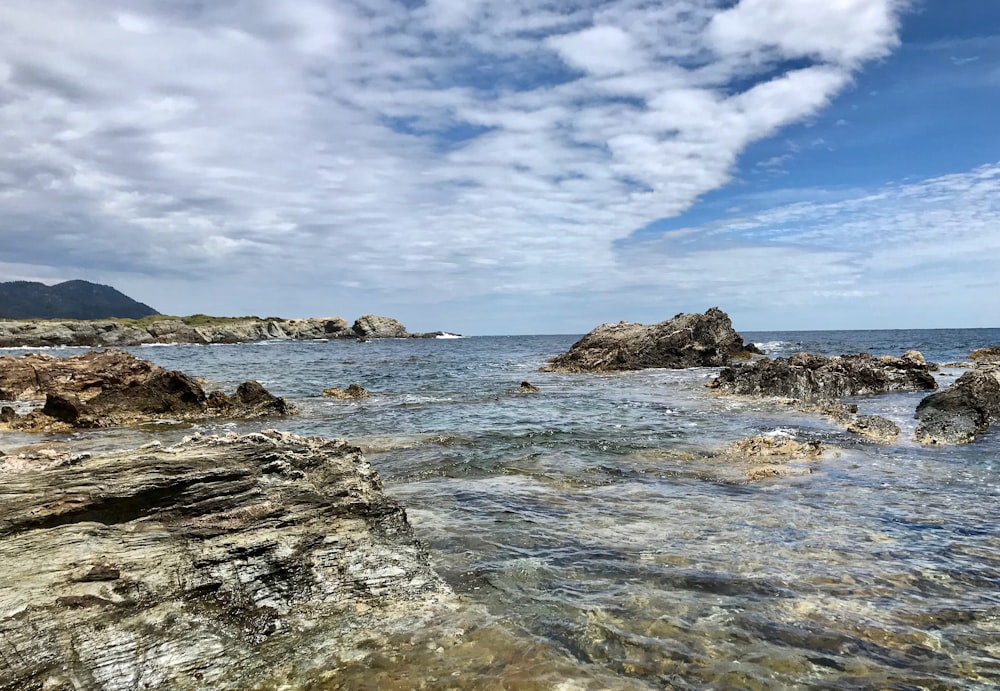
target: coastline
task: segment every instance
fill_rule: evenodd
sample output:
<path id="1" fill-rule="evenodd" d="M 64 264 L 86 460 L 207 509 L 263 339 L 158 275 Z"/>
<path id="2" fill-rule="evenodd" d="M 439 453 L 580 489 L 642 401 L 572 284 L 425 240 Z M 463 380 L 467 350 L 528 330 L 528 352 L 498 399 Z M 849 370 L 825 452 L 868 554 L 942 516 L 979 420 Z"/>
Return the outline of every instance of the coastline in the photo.
<path id="1" fill-rule="evenodd" d="M 428 338 L 460 338 L 460 335 L 442 331 L 411 333 L 395 319 L 373 315 L 361 316 L 351 325 L 341 317 L 316 317 L 297 319 L 246 317 L 209 317 L 205 315 L 178 317 L 156 315 L 139 320 L 123 319 L 77 320 L 0 320 L 0 348 L 103 347 L 126 347 L 183 344 L 215 345 L 287 340 L 361 340 L 387 338 L 421 339 Z"/>

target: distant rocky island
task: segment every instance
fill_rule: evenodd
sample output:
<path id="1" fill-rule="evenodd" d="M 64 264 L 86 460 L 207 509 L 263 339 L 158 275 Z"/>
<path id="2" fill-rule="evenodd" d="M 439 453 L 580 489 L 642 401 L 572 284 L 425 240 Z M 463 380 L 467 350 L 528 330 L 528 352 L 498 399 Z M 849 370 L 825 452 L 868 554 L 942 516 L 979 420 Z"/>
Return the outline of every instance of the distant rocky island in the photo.
<path id="1" fill-rule="evenodd" d="M 86 320 L 112 318 L 138 319 L 157 314 L 157 310 L 125 295 L 112 287 L 81 280 L 72 280 L 49 286 L 39 282 L 17 281 L 0 283 L 0 319 L 77 319 Z"/>
<path id="2" fill-rule="evenodd" d="M 175 344 L 228 344 L 272 340 L 305 340 L 405 338 L 445 338 L 459 336 L 448 332 L 411 333 L 396 319 L 375 315 L 363 315 L 351 325 L 341 317 L 329 317 L 294 319 L 248 317 L 216 317 L 201 314 L 185 317 L 154 315 L 139 320 L 109 319 L 86 321 L 68 320 L 0 320 L 0 347 L 52 347 L 67 346 L 100 347 L 114 346 L 119 347 L 158 343 Z"/>

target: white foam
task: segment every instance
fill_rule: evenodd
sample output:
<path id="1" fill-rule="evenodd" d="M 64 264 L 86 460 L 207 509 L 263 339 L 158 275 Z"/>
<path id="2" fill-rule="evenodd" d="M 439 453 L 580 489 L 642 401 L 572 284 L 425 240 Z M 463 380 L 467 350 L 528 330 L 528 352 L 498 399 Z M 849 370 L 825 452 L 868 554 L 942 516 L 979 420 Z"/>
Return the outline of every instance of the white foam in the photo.
<path id="1" fill-rule="evenodd" d="M 435 335 L 435 339 L 460 339 L 464 337 L 462 335 L 456 334 L 446 332 L 436 336 Z"/>

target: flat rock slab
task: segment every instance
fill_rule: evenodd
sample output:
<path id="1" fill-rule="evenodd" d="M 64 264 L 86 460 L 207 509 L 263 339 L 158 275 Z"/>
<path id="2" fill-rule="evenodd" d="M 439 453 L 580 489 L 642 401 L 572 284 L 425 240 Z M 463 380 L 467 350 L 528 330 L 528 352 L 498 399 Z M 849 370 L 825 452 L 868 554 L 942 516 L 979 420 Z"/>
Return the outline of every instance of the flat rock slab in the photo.
<path id="1" fill-rule="evenodd" d="M 714 306 L 702 314 L 680 314 L 659 324 L 647 325 L 624 322 L 602 324 L 574 344 L 569 351 L 552 359 L 542 371 L 563 372 L 606 372 L 636 370 L 650 368 L 679 368 L 726 365 L 737 359 L 745 359 L 760 352 L 751 345 L 745 344 L 743 338 L 733 329 L 729 316 Z"/>
<path id="2" fill-rule="evenodd" d="M 344 442 L 272 432 L 190 439 L 173 448 L 147 447 L 91 457 L 42 453 L 0 458 L 0 630 L 0 689 L 71 688 L 111 690 L 145 688 L 217 689 L 276 688 L 278 679 L 314 679 L 343 663 L 375 653 L 387 639 L 407 634 L 456 603 L 452 592 L 428 565 L 426 554 L 414 538 L 402 507 L 383 493 L 378 476 L 357 449 Z"/>

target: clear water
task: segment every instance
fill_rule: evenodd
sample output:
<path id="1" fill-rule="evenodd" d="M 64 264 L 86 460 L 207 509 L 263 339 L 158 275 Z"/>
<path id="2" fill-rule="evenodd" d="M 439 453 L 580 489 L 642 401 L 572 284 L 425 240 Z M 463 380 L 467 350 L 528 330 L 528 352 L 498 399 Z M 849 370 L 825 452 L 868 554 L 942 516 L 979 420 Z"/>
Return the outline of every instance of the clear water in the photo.
<path id="1" fill-rule="evenodd" d="M 1000 429 L 965 447 L 925 448 L 912 442 L 913 411 L 923 394 L 899 394 L 857 399 L 861 412 L 886 416 L 904 428 L 899 442 L 888 447 L 865 443 L 826 420 L 767 402 L 717 397 L 703 386 L 715 369 L 657 370 L 607 376 L 538 373 L 543 362 L 571 346 L 573 335 L 366 342 L 273 342 L 232 346 L 176 346 L 133 349 L 142 357 L 194 374 L 228 391 L 249 377 L 297 404 L 302 414 L 285 420 L 206 426 L 204 431 L 257 429 L 261 424 L 301 434 L 346 437 L 365 451 L 427 545 L 437 570 L 488 620 L 448 653 L 386 655 L 335 675 L 325 688 L 643 688 L 993 688 L 1000 681 Z M 1000 330 L 747 333 L 773 356 L 794 352 L 899 354 L 914 347 L 938 363 L 964 359 L 973 348 L 1000 343 Z M 708 454 L 743 436 L 777 432 L 838 446 L 841 454 L 808 465 L 808 473 L 747 485 L 739 469 Z M 166 424 L 145 429 L 77 434 L 78 442 L 95 447 L 131 444 L 139 437 L 179 438 L 191 428 Z M 347 402 L 322 398 L 323 387 L 362 384 L 373 398 Z M 541 387 L 538 395 L 512 392 L 523 379 Z M 962 370 L 945 368 L 938 377 L 944 386 Z"/>

